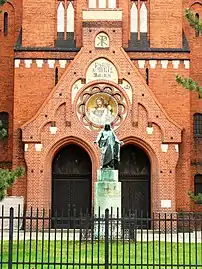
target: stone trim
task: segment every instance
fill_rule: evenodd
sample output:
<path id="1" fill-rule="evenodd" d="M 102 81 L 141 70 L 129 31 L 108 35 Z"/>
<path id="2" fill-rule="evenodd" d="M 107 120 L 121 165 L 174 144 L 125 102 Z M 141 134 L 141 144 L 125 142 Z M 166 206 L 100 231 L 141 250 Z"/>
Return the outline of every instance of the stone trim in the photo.
<path id="1" fill-rule="evenodd" d="M 23 67 L 26 68 L 31 68 L 33 65 L 34 62 L 38 68 L 43 68 L 43 66 L 48 65 L 48 67 L 52 69 L 56 66 L 59 66 L 61 68 L 65 68 L 68 64 L 70 61 L 67 59 L 33 59 L 15 59 L 14 62 L 14 67 L 17 68 Z"/>
<path id="2" fill-rule="evenodd" d="M 132 60 L 132 62 L 137 63 L 137 66 L 141 69 L 143 69 L 147 67 L 147 66 L 153 69 L 157 68 L 157 66 L 162 68 L 163 69 L 167 69 L 169 66 L 169 64 L 171 68 L 171 65 L 173 69 L 179 69 L 180 65 L 183 65 L 185 69 L 189 69 L 190 67 L 190 60 L 182 60 L 158 59 L 153 59 L 149 60 L 145 59 L 138 59 L 136 60 Z"/>
<path id="3" fill-rule="evenodd" d="M 122 21 L 100 21 L 102 22 L 98 21 L 86 21 L 82 23 L 82 26 L 85 28 L 121 28 L 122 26 Z"/>
<path id="4" fill-rule="evenodd" d="M 170 63 L 172 64 L 172 68 L 175 69 L 179 69 L 180 65 L 184 65 L 185 70 L 190 68 L 190 60 L 181 60 L 175 59 L 177 60 L 163 59 L 153 59 L 149 60 L 145 59 L 138 59 L 136 60 L 131 60 L 132 62 L 137 63 L 137 65 L 140 69 L 144 69 L 147 66 L 151 68 L 151 69 L 155 69 L 158 65 L 159 66 L 163 69 L 167 69 Z M 15 59 L 14 62 L 14 67 L 16 68 L 20 68 L 21 66 L 27 68 L 31 68 L 33 63 L 37 63 L 36 64 L 38 68 L 42 68 L 44 64 L 48 64 L 48 67 L 52 69 L 57 65 L 61 68 L 65 68 L 69 60 L 67 59 L 19 59 Z"/>

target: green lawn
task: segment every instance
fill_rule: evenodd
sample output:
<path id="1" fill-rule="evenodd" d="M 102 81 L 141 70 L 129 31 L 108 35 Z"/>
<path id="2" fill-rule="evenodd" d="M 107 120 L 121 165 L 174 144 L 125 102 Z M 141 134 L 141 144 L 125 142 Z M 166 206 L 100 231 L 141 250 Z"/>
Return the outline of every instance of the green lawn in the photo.
<path id="1" fill-rule="evenodd" d="M 60 269 L 67 268 L 67 263 L 69 269 L 91 269 L 98 268 L 98 264 L 100 264 L 99 268 L 104 269 L 104 242 L 96 243 L 95 241 L 92 245 L 89 241 L 86 245 L 86 241 L 73 243 L 74 242 L 60 241 L 38 241 L 37 245 L 35 240 L 31 241 L 28 240 L 24 242 L 26 243 L 14 241 L 13 246 L 13 262 L 19 262 L 18 265 L 14 264 L 12 268 L 28 268 L 32 269 L 39 268 L 55 268 Z M 158 268 L 191 268 L 190 265 L 194 265 L 199 264 L 198 268 L 202 268 L 202 244 L 196 244 L 168 243 L 161 242 L 137 243 L 131 241 L 130 244 L 119 242 L 120 243 L 113 242 L 109 246 L 109 262 L 113 264 L 109 266 L 109 269 L 134 268 L 140 269 L 153 268 L 157 269 Z M 4 241 L 0 253 L 2 250 L 2 255 L 0 258 L 0 269 L 8 269 L 8 241 Z M 157 266 L 147 266 L 147 264 L 154 264 Z M 50 263 L 49 266 L 41 263 Z M 63 266 L 58 263 L 64 262 Z M 145 266 L 140 266 L 141 262 Z M 51 264 L 56 262 L 58 265 Z M 172 267 L 170 264 L 177 265 Z M 33 263 L 29 266 L 29 262 Z M 88 265 L 85 266 L 86 261 Z M 24 262 L 24 266 L 21 264 Z M 196 268 L 195 266 L 191 267 Z"/>

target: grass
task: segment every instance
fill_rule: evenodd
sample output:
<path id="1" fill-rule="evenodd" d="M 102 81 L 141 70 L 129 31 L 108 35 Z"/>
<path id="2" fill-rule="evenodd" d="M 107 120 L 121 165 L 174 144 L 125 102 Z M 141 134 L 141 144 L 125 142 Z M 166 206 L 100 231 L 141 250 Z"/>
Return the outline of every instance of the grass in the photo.
<path id="1" fill-rule="evenodd" d="M 105 251 L 104 242 L 97 243 L 97 242 L 92 243 L 90 242 L 86 243 L 85 241 L 74 243 L 70 241 L 67 245 L 67 241 L 40 241 L 28 240 L 24 241 L 13 241 L 12 261 L 14 262 L 12 268 L 26 269 L 28 268 L 32 269 L 39 268 L 43 269 L 47 268 L 54 269 L 91 269 L 98 268 L 98 263 L 100 268 L 104 269 L 104 263 Z M 171 243 L 167 243 L 156 241 L 147 243 L 143 243 L 130 241 L 130 243 L 114 242 L 110 243 L 109 248 L 109 263 L 113 265 L 109 265 L 109 269 L 134 268 L 140 269 L 153 268 L 168 268 L 166 269 L 175 268 L 202 268 L 202 244 Z M 9 248 L 8 241 L 2 241 L 3 243 L 0 247 L 0 251 L 1 255 L 0 260 L 0 269 L 8 269 L 8 250 Z M 201 266 L 196 267 L 196 263 Z M 172 263 L 175 266 L 171 266 Z"/>

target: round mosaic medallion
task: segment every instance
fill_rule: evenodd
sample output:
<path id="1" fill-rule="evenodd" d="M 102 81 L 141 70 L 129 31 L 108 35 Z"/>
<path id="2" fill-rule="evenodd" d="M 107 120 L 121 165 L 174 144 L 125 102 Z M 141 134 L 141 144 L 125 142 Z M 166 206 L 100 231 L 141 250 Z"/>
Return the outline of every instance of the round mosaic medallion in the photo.
<path id="1" fill-rule="evenodd" d="M 127 113 L 126 104 L 126 100 L 122 95 L 119 90 L 114 87 L 110 87 L 105 85 L 99 84 L 98 86 L 90 87 L 83 91 L 79 98 L 77 102 L 77 113 L 78 117 L 88 129 L 99 129 L 107 123 L 111 123 L 115 127 L 120 125 L 121 121 L 125 118 Z"/>
<path id="2" fill-rule="evenodd" d="M 105 123 L 109 123 L 113 122 L 117 115 L 118 109 L 118 105 L 116 101 L 111 95 L 104 93 L 98 93 L 91 96 L 86 104 L 86 115 L 91 122 L 97 125 L 104 125 Z"/>

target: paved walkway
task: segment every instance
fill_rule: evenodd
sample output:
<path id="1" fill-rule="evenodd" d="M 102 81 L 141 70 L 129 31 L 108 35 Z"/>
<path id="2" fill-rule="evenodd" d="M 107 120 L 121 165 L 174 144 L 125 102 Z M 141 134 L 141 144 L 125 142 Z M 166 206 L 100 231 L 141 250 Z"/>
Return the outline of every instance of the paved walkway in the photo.
<path id="1" fill-rule="evenodd" d="M 198 243 L 202 243 L 202 231 L 189 233 L 165 233 L 161 233 L 160 236 L 156 230 L 154 234 L 153 235 L 153 231 L 149 230 L 148 233 L 144 230 L 137 230 L 136 237 L 136 241 L 140 242 L 155 241 L 159 241 L 159 239 L 163 242 L 182 242 L 189 243 L 189 242 L 193 243 L 197 242 Z M 44 240 L 67 240 L 68 236 L 67 230 L 65 228 L 62 233 L 61 230 L 56 230 L 55 234 L 55 230 L 51 230 L 50 233 L 48 231 L 44 231 L 44 233 L 40 232 L 36 233 L 37 232 L 24 232 L 22 229 L 19 233 L 16 231 L 13 232 L 13 240 L 25 240 L 31 240 Z M 80 235 L 79 230 L 75 230 L 74 234 L 73 230 L 69 230 L 69 241 L 75 240 L 79 240 L 80 239 Z M 9 231 L 4 229 L 3 234 L 1 230 L 0 233 L 0 241 L 1 241 L 3 237 L 3 240 L 8 240 L 9 238 Z M 125 240 L 127 241 L 127 237 Z"/>

